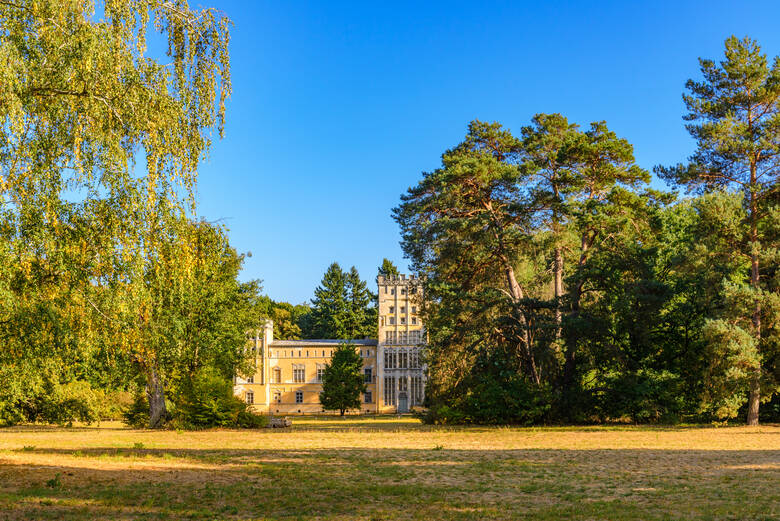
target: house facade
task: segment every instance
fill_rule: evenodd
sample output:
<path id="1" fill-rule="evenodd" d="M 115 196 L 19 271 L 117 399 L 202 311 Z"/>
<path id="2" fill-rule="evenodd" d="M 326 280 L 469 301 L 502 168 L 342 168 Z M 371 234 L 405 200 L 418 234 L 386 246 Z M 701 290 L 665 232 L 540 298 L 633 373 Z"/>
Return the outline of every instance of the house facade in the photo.
<path id="1" fill-rule="evenodd" d="M 377 276 L 378 339 L 350 340 L 363 359 L 363 373 L 368 390 L 361 396 L 360 414 L 407 412 L 423 404 L 425 381 L 423 354 L 426 335 L 419 313 L 423 287 L 415 276 L 381 276 Z M 322 375 L 335 350 L 345 340 L 325 339 L 293 340 L 274 340 L 272 321 L 267 321 L 263 328 L 252 332 L 248 343 L 254 358 L 255 374 L 246 378 L 235 377 L 234 392 L 252 406 L 256 412 L 284 415 L 329 413 L 335 411 L 324 411 L 319 401 L 319 394 L 322 389 Z"/>

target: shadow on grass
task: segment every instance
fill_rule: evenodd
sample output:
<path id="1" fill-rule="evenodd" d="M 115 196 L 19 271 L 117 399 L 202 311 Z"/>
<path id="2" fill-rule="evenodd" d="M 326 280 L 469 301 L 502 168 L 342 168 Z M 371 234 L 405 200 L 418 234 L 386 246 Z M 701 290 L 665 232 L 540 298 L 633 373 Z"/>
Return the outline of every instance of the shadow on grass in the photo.
<path id="1" fill-rule="evenodd" d="M 442 519 L 609 519 L 613 520 L 692 519 L 779 519 L 780 511 L 780 450 L 656 450 L 652 449 L 570 450 L 537 449 L 517 450 L 452 450 L 433 446 L 429 449 L 404 449 L 339 447 L 326 449 L 278 450 L 273 448 L 252 450 L 82 448 L 78 450 L 31 448 L 10 451 L 11 457 L 0 456 L 0 519 L 252 519 L 275 520 L 304 519 L 341 520 Z"/>

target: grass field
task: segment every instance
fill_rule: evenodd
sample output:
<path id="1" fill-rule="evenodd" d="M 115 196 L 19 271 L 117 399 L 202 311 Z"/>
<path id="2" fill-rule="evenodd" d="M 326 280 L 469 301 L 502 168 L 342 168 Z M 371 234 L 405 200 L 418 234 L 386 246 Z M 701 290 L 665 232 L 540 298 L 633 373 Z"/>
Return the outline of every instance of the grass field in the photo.
<path id="1" fill-rule="evenodd" d="M 614 520 L 698 519 L 705 520 L 780 520 L 780 426 L 703 428 L 595 427 L 561 428 L 448 428 L 423 426 L 414 420 L 389 417 L 372 419 L 295 419 L 293 429 L 248 431 L 158 432 L 131 430 L 116 424 L 79 428 L 20 427 L 0 429 L 0 519 L 67 519 L 90 520 L 142 519 L 341 520 L 449 519 Z"/>

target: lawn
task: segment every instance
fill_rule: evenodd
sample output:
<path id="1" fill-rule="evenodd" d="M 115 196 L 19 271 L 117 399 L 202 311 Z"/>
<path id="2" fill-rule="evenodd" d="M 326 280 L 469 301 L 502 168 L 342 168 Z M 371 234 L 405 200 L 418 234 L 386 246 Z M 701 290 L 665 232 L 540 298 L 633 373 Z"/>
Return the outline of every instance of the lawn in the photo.
<path id="1" fill-rule="evenodd" d="M 0 429 L 0 519 L 56 519 L 101 520 L 133 519 L 348 520 L 443 519 L 614 520 L 699 519 L 703 520 L 780 519 L 780 426 L 659 428 L 641 427 L 503 428 L 451 428 L 422 426 L 414 419 L 383 417 L 374 419 L 294 419 L 293 429 L 243 431 L 159 432 L 132 430 L 117 424 L 78 428 L 24 427 Z"/>

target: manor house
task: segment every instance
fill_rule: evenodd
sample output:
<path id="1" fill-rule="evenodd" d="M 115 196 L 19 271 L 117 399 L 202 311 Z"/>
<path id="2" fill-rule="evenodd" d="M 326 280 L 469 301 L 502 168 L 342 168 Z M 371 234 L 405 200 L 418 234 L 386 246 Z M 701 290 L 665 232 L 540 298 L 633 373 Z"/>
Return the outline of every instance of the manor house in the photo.
<path id="1" fill-rule="evenodd" d="M 422 293 L 421 281 L 413 275 L 385 276 L 377 276 L 378 293 L 378 339 L 351 340 L 363 360 L 363 374 L 368 388 L 361 398 L 361 413 L 403 413 L 422 405 L 424 396 L 424 370 L 421 354 L 426 338 L 422 322 L 418 314 Z M 254 331 L 250 343 L 257 369 L 254 375 L 245 379 L 236 377 L 234 390 L 236 395 L 241 396 L 258 412 L 283 415 L 324 413 L 319 397 L 323 372 L 334 351 L 344 340 L 324 339 L 302 340 L 273 340 L 273 322 L 267 321 L 263 329 Z"/>

